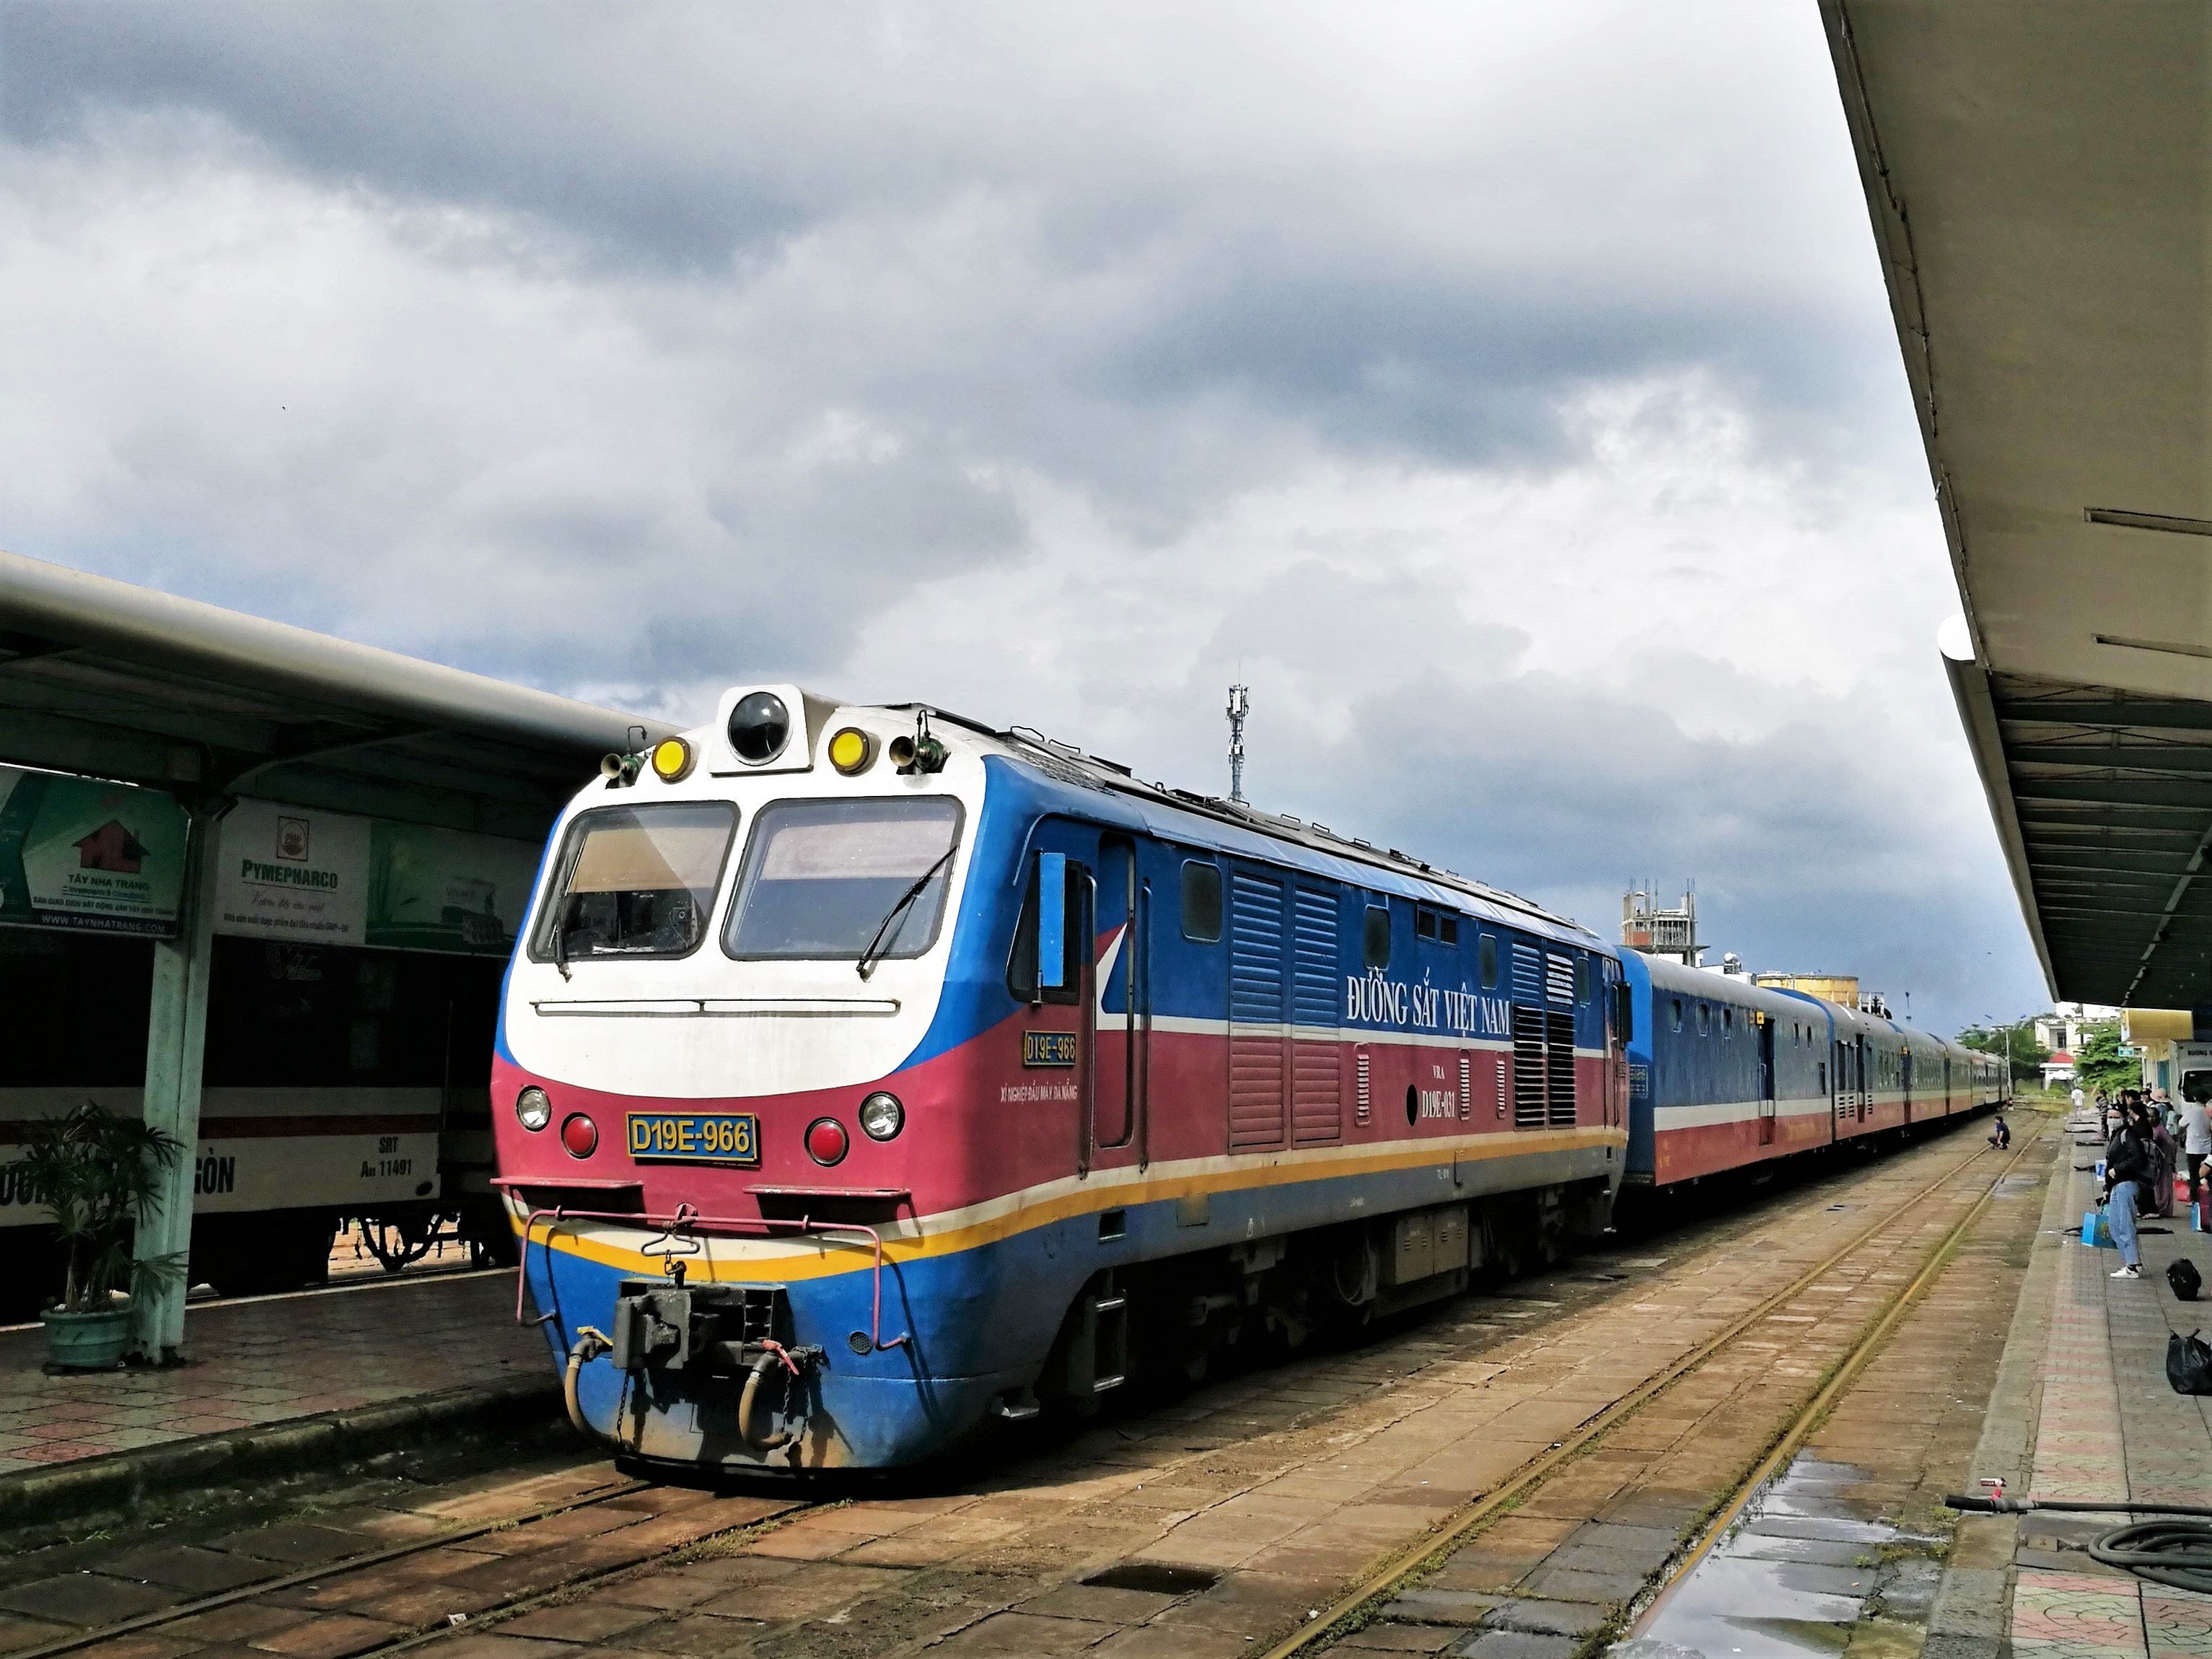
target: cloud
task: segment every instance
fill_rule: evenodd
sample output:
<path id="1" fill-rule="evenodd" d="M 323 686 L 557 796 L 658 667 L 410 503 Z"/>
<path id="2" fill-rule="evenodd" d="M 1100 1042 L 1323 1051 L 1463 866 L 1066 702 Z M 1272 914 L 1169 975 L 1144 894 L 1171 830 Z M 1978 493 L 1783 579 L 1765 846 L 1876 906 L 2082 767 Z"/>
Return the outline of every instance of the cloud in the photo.
<path id="1" fill-rule="evenodd" d="M 1008 5 L 64 6 L 17 0 L 0 10 L 0 544 L 495 673 L 668 714 L 702 714 L 726 681 L 780 678 L 1040 726 L 1182 783 L 1218 781 L 1222 688 L 1253 684 L 1255 795 L 1527 890 L 1603 927 L 1626 879 L 1697 875 L 1717 938 L 1758 959 L 1858 967 L 1888 985 L 1942 987 L 1942 1019 L 1976 1017 L 1985 964 L 2012 1004 L 2033 1000 L 2033 972 L 1929 641 L 1954 602 L 1816 16 L 1761 5 L 1042 9 Z"/>

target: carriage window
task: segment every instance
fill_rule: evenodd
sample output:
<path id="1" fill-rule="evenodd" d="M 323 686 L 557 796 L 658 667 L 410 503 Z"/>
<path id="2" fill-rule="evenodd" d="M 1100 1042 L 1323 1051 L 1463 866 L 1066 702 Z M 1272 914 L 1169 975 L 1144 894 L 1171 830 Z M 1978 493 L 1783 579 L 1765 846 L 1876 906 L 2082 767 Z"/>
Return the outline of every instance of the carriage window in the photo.
<path id="1" fill-rule="evenodd" d="M 1416 939 L 1434 941 L 1448 946 L 1456 946 L 1460 938 L 1459 917 L 1424 907 L 1416 907 Z"/>
<path id="2" fill-rule="evenodd" d="M 1724 1006 L 1721 1012 L 1722 1031 L 1724 1037 L 1730 1037 L 1733 1034 L 1733 1010 Z"/>
<path id="3" fill-rule="evenodd" d="M 1574 981 L 1575 1003 L 1578 1006 L 1588 1004 L 1589 994 L 1589 958 L 1578 953 L 1575 958 Z"/>
<path id="4" fill-rule="evenodd" d="M 756 817 L 725 935 L 725 950 L 738 958 L 858 959 L 865 953 L 877 959 L 917 957 L 934 944 L 944 911 L 961 818 L 960 804 L 944 796 L 898 799 L 781 801 L 764 807 Z"/>
<path id="5" fill-rule="evenodd" d="M 1683 1028 L 1683 1011 L 1682 1003 L 1680 999 L 1671 999 L 1670 1027 L 1672 1031 L 1679 1033 Z"/>
<path id="6" fill-rule="evenodd" d="M 1480 986 L 1485 989 L 1495 988 L 1498 981 L 1499 966 L 1498 944 L 1495 935 L 1483 934 L 1480 938 L 1478 954 Z"/>
<path id="7" fill-rule="evenodd" d="M 1200 943 L 1218 942 L 1222 934 L 1222 885 L 1219 867 L 1209 862 L 1188 860 L 1182 863 L 1181 884 L 1182 931 L 1184 939 Z"/>
<path id="8" fill-rule="evenodd" d="M 1697 1024 L 1698 1031 L 1701 1036 L 1709 1034 L 1710 1026 L 1710 1006 L 1701 1002 L 1697 1005 Z"/>
<path id="9" fill-rule="evenodd" d="M 702 802 L 604 809 L 580 814 L 569 827 L 552 899 L 546 906 L 532 949 L 534 958 L 563 963 L 597 957 L 676 957 L 689 953 L 699 944 L 735 827 L 737 811 L 726 802 Z"/>
<path id="10" fill-rule="evenodd" d="M 1388 967 L 1390 952 L 1390 923 L 1389 909 L 1380 907 L 1370 907 L 1365 910 L 1363 934 L 1363 964 L 1370 969 Z"/>

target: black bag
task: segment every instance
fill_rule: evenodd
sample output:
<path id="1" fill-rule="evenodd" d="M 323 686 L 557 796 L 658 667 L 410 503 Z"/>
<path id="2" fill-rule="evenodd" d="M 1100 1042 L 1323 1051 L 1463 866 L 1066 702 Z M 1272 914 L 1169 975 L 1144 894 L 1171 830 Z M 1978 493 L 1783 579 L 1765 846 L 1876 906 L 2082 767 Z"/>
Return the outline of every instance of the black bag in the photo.
<path id="1" fill-rule="evenodd" d="M 2166 1365 L 2169 1382 L 2175 1392 L 2185 1395 L 2212 1395 L 2212 1345 L 2207 1345 L 2194 1331 L 2185 1337 L 2178 1332 L 2170 1333 Z"/>
<path id="2" fill-rule="evenodd" d="M 2178 1299 L 2190 1302 L 2197 1298 L 2202 1285 L 2201 1274 L 2193 1263 L 2185 1258 L 2179 1258 L 2169 1263 L 2166 1270 L 2166 1276 L 2172 1291 Z"/>

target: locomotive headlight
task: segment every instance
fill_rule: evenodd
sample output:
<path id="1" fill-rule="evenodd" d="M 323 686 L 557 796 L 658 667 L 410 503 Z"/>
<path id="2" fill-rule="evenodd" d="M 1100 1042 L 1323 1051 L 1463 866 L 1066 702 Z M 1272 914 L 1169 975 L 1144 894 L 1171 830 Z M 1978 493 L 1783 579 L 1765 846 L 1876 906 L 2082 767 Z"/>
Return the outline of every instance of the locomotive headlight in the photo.
<path id="1" fill-rule="evenodd" d="M 828 754 L 832 765 L 841 775 L 855 775 L 866 769 L 874 757 L 875 742 L 869 734 L 856 728 L 846 727 L 834 734 L 829 744 Z"/>
<path id="2" fill-rule="evenodd" d="M 533 1132 L 541 1131 L 550 1123 L 551 1108 L 550 1097 L 543 1089 L 533 1085 L 524 1088 L 516 1097 L 514 1109 L 518 1119 L 526 1129 Z"/>
<path id="3" fill-rule="evenodd" d="M 903 1107 L 896 1097 L 886 1092 L 876 1092 L 866 1097 L 861 1103 L 857 1115 L 860 1127 L 870 1138 L 878 1141 L 887 1141 L 896 1137 L 903 1127 Z"/>
<path id="4" fill-rule="evenodd" d="M 672 737 L 660 741 L 652 750 L 651 762 L 654 772 L 665 782 L 672 783 L 679 781 L 690 774 L 695 763 L 695 752 L 690 744 L 682 738 Z"/>
<path id="5" fill-rule="evenodd" d="M 758 766 L 772 761 L 784 750 L 790 733 L 791 717 L 784 701 L 772 693 L 756 691 L 738 701 L 727 720 L 726 735 L 733 752 L 744 763 Z"/>

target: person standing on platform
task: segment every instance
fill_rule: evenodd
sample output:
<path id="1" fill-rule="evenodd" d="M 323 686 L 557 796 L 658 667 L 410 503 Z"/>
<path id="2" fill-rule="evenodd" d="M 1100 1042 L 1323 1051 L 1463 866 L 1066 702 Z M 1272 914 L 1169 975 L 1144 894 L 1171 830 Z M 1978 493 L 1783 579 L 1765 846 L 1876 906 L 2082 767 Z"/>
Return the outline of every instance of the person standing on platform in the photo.
<path id="1" fill-rule="evenodd" d="M 2203 1173 L 2208 1156 L 2212 1156 L 2212 1118 L 2203 1102 L 2185 1097 L 2180 1113 L 2183 1133 L 2183 1154 L 2186 1163 L 2191 1202 L 2204 1202 Z"/>
<path id="2" fill-rule="evenodd" d="M 2112 1233 L 2124 1265 L 2110 1276 L 2118 1279 L 2136 1279 L 2141 1277 L 2141 1261 L 2136 1225 L 2139 1190 L 2154 1176 L 2155 1157 L 2139 1115 L 2124 1098 L 2120 1120 L 2106 1148 L 2104 1200 L 2108 1209 Z"/>

